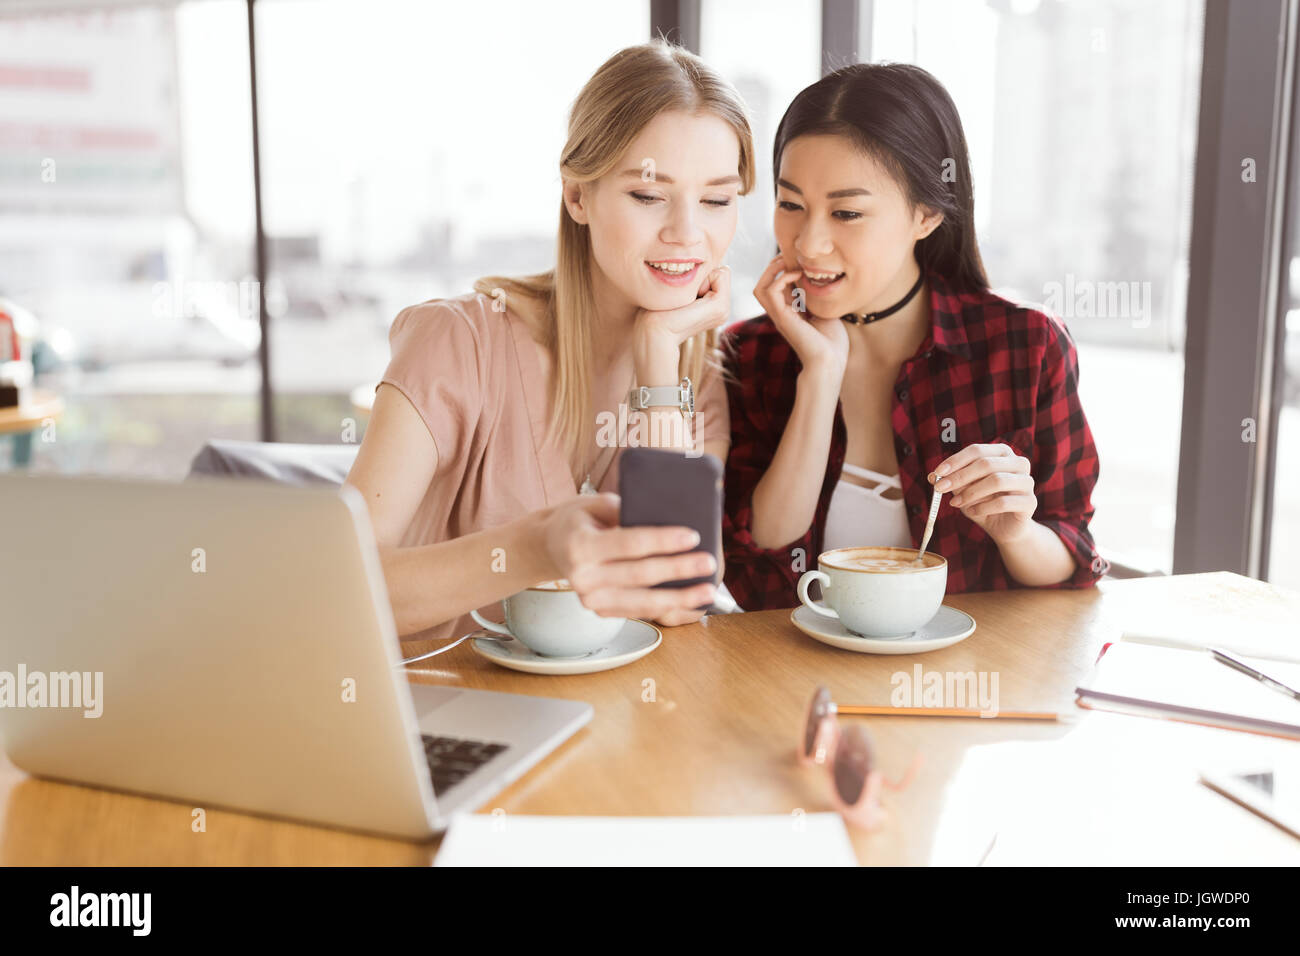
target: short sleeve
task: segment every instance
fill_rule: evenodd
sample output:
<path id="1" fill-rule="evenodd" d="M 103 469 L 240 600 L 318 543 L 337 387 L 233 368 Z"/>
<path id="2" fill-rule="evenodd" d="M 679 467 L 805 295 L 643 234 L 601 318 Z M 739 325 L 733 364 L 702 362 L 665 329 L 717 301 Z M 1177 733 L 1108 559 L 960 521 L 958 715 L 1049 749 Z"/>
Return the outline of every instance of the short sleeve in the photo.
<path id="1" fill-rule="evenodd" d="M 702 374 L 702 379 L 696 399 L 695 441 L 701 445 L 713 442 L 730 442 L 730 429 L 728 399 L 722 376 L 717 367 L 708 364 Z"/>
<path id="2" fill-rule="evenodd" d="M 389 331 L 391 359 L 380 381 L 398 389 L 420 414 L 437 448 L 440 471 L 459 458 L 474 429 L 481 406 L 481 393 L 485 376 L 483 347 L 476 329 L 460 306 L 448 301 L 431 301 L 405 309 L 397 315 Z"/>

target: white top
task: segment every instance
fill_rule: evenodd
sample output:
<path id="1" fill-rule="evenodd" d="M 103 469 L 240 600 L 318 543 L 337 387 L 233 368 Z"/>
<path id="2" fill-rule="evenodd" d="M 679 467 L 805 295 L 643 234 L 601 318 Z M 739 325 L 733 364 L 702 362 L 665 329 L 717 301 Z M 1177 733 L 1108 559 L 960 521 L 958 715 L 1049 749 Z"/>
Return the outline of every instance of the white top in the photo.
<path id="1" fill-rule="evenodd" d="M 883 498 L 883 493 L 890 488 L 901 489 L 899 475 L 887 476 L 868 469 L 844 463 L 843 470 L 850 474 L 877 482 L 875 487 L 868 488 L 841 478 L 832 493 L 823 538 L 823 551 L 844 547 L 873 546 L 913 546 L 904 500 Z"/>

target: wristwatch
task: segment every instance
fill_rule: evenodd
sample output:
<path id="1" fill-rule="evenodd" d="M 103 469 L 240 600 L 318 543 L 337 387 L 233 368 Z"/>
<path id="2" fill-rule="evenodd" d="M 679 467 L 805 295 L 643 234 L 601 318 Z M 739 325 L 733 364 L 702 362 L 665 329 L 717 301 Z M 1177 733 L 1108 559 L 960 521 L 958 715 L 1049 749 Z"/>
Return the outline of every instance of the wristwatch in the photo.
<path id="1" fill-rule="evenodd" d="M 662 407 L 666 406 L 679 408 L 685 417 L 689 419 L 694 418 L 695 408 L 693 385 L 688 377 L 683 377 L 680 384 L 676 386 L 636 387 L 629 392 L 628 404 L 631 411 L 640 411 L 652 407 Z"/>

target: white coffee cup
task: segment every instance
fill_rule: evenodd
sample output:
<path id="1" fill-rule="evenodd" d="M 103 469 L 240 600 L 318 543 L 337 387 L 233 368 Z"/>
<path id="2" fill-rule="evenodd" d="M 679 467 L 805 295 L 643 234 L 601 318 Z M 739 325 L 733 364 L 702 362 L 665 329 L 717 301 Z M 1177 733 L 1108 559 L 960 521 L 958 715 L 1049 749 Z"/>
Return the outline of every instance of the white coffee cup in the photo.
<path id="1" fill-rule="evenodd" d="M 929 622 L 938 613 L 946 590 L 948 562 L 940 555 L 927 551 L 922 567 L 914 565 L 917 549 L 897 547 L 850 547 L 823 552 L 818 558 L 818 569 L 805 572 L 798 582 L 797 591 L 800 601 L 815 613 L 839 620 L 845 628 L 858 635 L 880 639 L 906 637 Z M 813 601 L 808 594 L 808 588 L 813 580 L 821 581 L 823 602 Z"/>
<path id="2" fill-rule="evenodd" d="M 549 657 L 579 657 L 606 646 L 626 623 L 626 618 L 602 617 L 582 604 L 578 595 L 565 580 L 542 582 L 504 599 L 505 626 L 486 619 L 475 610 L 470 615 L 485 629 L 515 638 L 539 655 Z"/>

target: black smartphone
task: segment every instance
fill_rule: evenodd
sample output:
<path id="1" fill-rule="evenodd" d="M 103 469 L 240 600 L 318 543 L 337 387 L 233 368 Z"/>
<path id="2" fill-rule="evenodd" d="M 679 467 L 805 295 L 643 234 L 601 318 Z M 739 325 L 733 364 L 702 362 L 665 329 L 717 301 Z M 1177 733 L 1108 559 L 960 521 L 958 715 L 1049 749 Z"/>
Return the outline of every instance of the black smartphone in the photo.
<path id="1" fill-rule="evenodd" d="M 699 544 L 688 552 L 703 551 L 713 554 L 721 567 L 720 527 L 723 497 L 722 465 L 715 456 L 707 454 L 689 458 L 683 451 L 639 447 L 626 449 L 621 456 L 619 468 L 620 526 L 683 526 L 693 528 L 700 536 Z M 717 570 L 712 574 L 694 578 L 663 582 L 655 587 L 682 588 L 708 582 L 720 584 Z M 712 605 L 704 604 L 696 610 L 705 610 Z"/>

